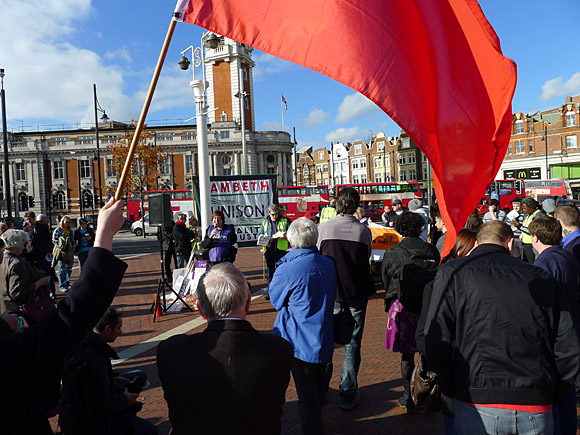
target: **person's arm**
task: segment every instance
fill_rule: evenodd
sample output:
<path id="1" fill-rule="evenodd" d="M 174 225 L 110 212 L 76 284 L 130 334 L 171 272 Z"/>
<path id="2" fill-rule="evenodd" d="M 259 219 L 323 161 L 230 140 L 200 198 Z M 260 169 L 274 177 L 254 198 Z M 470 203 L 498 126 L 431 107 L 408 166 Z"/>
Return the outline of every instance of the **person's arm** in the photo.
<path id="1" fill-rule="evenodd" d="M 201 247 L 204 249 L 210 249 L 213 244 L 213 238 L 210 236 L 209 231 L 209 227 L 208 227 L 205 232 L 205 236 L 202 242 Z"/>
<path id="2" fill-rule="evenodd" d="M 552 289 L 546 288 L 547 291 L 552 291 L 556 294 L 557 300 L 557 311 L 552 314 L 554 336 L 554 356 L 557 370 L 562 380 L 571 386 L 574 386 L 576 377 L 579 371 L 580 363 L 580 344 L 570 308 L 564 290 L 559 287 L 555 280 L 551 279 L 554 285 Z"/>
<path id="3" fill-rule="evenodd" d="M 8 292 L 11 298 L 17 303 L 22 304 L 31 301 L 35 290 L 42 285 L 45 280 L 32 281 L 31 272 L 32 272 L 30 266 L 22 259 L 14 261 L 8 272 Z"/>
<path id="4" fill-rule="evenodd" d="M 430 370 L 438 374 L 442 393 L 450 397 L 454 397 L 454 359 L 456 314 L 455 309 L 455 290 L 451 281 L 443 266 L 439 271 L 435 278 L 431 300 L 429 306 L 424 328 L 425 340 L 425 351 Z"/>
<path id="5" fill-rule="evenodd" d="M 279 312 L 287 303 L 292 293 L 292 289 L 295 287 L 293 283 L 289 281 L 290 277 L 284 272 L 285 268 L 282 266 L 277 268 L 271 281 L 268 287 L 268 292 L 272 306 Z"/>

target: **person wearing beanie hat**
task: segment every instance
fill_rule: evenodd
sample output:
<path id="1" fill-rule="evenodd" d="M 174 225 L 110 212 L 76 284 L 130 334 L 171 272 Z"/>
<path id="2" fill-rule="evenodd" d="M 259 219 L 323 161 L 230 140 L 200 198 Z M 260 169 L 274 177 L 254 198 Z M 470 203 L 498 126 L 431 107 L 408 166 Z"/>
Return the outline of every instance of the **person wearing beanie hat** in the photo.
<path id="1" fill-rule="evenodd" d="M 428 239 L 428 222 L 429 218 L 427 210 L 423 206 L 422 200 L 416 198 L 409 201 L 408 206 L 409 211 L 418 214 L 423 218 L 424 222 L 424 227 L 419 237 L 422 240 L 426 242 Z"/>
<path id="2" fill-rule="evenodd" d="M 551 198 L 546 198 L 542 203 L 542 208 L 547 215 L 552 216 L 553 216 L 556 209 L 556 204 L 555 200 Z"/>

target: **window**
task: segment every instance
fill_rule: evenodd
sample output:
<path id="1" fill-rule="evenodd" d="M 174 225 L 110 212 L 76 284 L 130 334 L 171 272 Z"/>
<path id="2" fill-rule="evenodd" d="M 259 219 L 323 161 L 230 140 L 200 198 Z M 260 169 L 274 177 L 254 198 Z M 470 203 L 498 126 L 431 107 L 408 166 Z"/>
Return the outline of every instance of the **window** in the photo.
<path id="1" fill-rule="evenodd" d="M 319 160 L 324 160 L 324 151 L 319 151 L 318 156 Z"/>
<path id="2" fill-rule="evenodd" d="M 374 161 L 374 166 L 375 168 L 380 167 L 382 166 L 381 161 L 383 159 L 379 158 L 376 158 Z"/>
<path id="3" fill-rule="evenodd" d="M 574 136 L 566 136 L 565 141 L 566 139 L 566 148 L 577 148 L 577 136 L 573 135 Z"/>
<path id="4" fill-rule="evenodd" d="M 267 173 L 270 174 L 275 174 L 276 172 L 276 168 L 269 167 L 268 169 L 267 167 Z"/>
<path id="5" fill-rule="evenodd" d="M 508 147 L 507 152 L 508 155 L 512 155 L 512 144 L 510 143 Z"/>
<path id="6" fill-rule="evenodd" d="M 362 174 L 361 177 L 361 183 L 367 183 L 367 178 L 366 174 Z"/>
<path id="7" fill-rule="evenodd" d="M 385 158 L 385 166 L 390 166 L 390 155 L 386 155 Z"/>
<path id="8" fill-rule="evenodd" d="M 523 142 L 516 142 L 515 145 L 515 154 L 524 154 L 525 152 L 525 142 L 521 141 Z"/>
<path id="9" fill-rule="evenodd" d="M 334 163 L 334 172 L 338 172 L 339 170 L 339 163 Z"/>
<path id="10" fill-rule="evenodd" d="M 90 161 L 86 160 L 81 160 L 80 159 L 79 164 L 80 170 L 79 168 L 81 178 L 90 178 Z"/>
<path id="11" fill-rule="evenodd" d="M 360 167 L 362 168 L 366 168 L 366 159 L 360 159 Z"/>
<path id="12" fill-rule="evenodd" d="M 327 163 L 323 164 L 323 171 L 324 173 L 328 173 L 328 171 L 329 167 Z"/>
<path id="13" fill-rule="evenodd" d="M 406 155 L 404 154 L 400 154 L 399 157 L 399 165 L 402 165 L 406 164 Z"/>
<path id="14" fill-rule="evenodd" d="M 54 137 L 50 140 L 50 144 L 53 145 L 65 145 L 69 138 L 67 137 Z"/>
<path id="15" fill-rule="evenodd" d="M 227 155 L 223 155 L 225 156 L 222 156 L 222 163 L 225 164 L 230 164 L 231 162 L 231 156 Z"/>
<path id="16" fill-rule="evenodd" d="M 232 169 L 230 168 L 224 168 L 223 171 L 223 175 L 232 175 Z"/>
<path id="17" fill-rule="evenodd" d="M 220 131 L 220 138 L 223 139 L 229 139 L 230 137 L 230 132 L 228 131 Z"/>
<path id="18" fill-rule="evenodd" d="M 359 176 L 357 175 L 353 175 L 353 184 L 359 183 Z"/>
<path id="19" fill-rule="evenodd" d="M 528 128 L 528 132 L 531 132 L 532 130 L 532 121 L 528 121 L 527 124 Z"/>
<path id="20" fill-rule="evenodd" d="M 515 133 L 518 134 L 523 133 L 524 131 L 524 121 L 522 120 L 517 120 L 515 123 Z"/>
<path id="21" fill-rule="evenodd" d="M 67 208 L 66 205 L 66 197 L 64 192 L 63 191 L 59 191 L 52 195 L 53 203 L 53 207 L 57 210 L 64 210 Z"/>
<path id="22" fill-rule="evenodd" d="M 159 170 L 161 175 L 169 175 L 171 170 L 170 158 L 166 158 L 165 161 L 159 163 Z"/>
<path id="23" fill-rule="evenodd" d="M 342 161 L 344 162 L 341 162 L 341 171 L 345 171 L 346 169 L 346 162 Z"/>
<path id="24" fill-rule="evenodd" d="M 412 153 L 408 155 L 409 159 L 408 158 L 408 163 L 411 164 L 416 163 L 416 157 L 415 153 Z"/>
<path id="25" fill-rule="evenodd" d="M 400 171 L 400 176 L 399 181 L 406 181 L 406 171 Z"/>
<path id="26" fill-rule="evenodd" d="M 353 171 L 354 169 L 358 169 L 359 167 L 359 163 L 358 159 L 353 159 L 352 162 L 352 167 Z"/>
<path id="27" fill-rule="evenodd" d="M 359 155 L 362 154 L 362 144 L 356 144 L 354 150 L 355 155 Z"/>
<path id="28" fill-rule="evenodd" d="M 186 175 L 189 174 L 191 174 L 193 167 L 193 155 L 185 155 L 185 169 Z"/>
<path id="29" fill-rule="evenodd" d="M 112 165 L 113 162 L 112 159 L 106 158 L 105 161 L 106 173 L 106 177 L 114 177 L 115 175 Z"/>
<path id="30" fill-rule="evenodd" d="M 220 120 L 223 121 L 227 121 L 227 115 L 223 110 L 222 113 L 220 117 Z"/>
<path id="31" fill-rule="evenodd" d="M 384 152 L 385 148 L 385 143 L 383 142 L 378 142 L 377 145 L 377 151 L 380 152 Z"/>
<path id="32" fill-rule="evenodd" d="M 191 141 L 196 139 L 197 132 L 195 131 L 188 131 L 182 133 L 181 140 L 184 140 Z"/>
<path id="33" fill-rule="evenodd" d="M 77 144 L 92 144 L 95 139 L 95 136 L 79 136 L 77 140 Z"/>
<path id="34" fill-rule="evenodd" d="M 414 169 L 410 170 L 409 171 L 409 181 L 413 181 L 416 180 L 416 170 L 412 170 Z"/>
<path id="35" fill-rule="evenodd" d="M 423 170 L 423 178 L 425 181 L 428 177 L 428 171 L 426 167 L 424 167 Z"/>
<path id="36" fill-rule="evenodd" d="M 382 173 L 375 173 L 375 183 L 381 183 L 382 181 Z"/>
<path id="37" fill-rule="evenodd" d="M 575 126 L 575 115 L 576 115 L 574 111 L 568 111 L 566 114 L 566 127 Z"/>
<path id="38" fill-rule="evenodd" d="M 410 139 L 409 137 L 405 137 L 401 139 L 402 144 L 402 148 L 410 148 Z"/>
<path id="39" fill-rule="evenodd" d="M 249 110 L 249 100 L 250 99 L 246 98 L 244 100 L 244 105 L 246 110 Z"/>
<path id="40" fill-rule="evenodd" d="M 155 134 L 156 139 L 160 141 L 173 141 L 174 135 L 174 133 L 172 132 L 161 132 Z"/>
<path id="41" fill-rule="evenodd" d="M 61 161 L 54 161 L 53 164 L 53 175 L 54 179 L 64 179 L 64 171 L 63 162 Z"/>
<path id="42" fill-rule="evenodd" d="M 534 151 L 533 146 L 533 142 L 534 141 L 530 140 L 528 142 L 528 149 L 529 153 L 535 152 Z"/>
<path id="43" fill-rule="evenodd" d="M 268 156 L 267 154 L 266 161 L 269 163 L 273 163 L 275 162 L 275 158 L 274 155 L 270 154 Z"/>
<path id="44" fill-rule="evenodd" d="M 16 163 L 14 167 L 15 175 L 15 179 L 18 181 L 25 181 L 26 179 L 26 173 L 25 164 L 23 163 Z"/>
<path id="45" fill-rule="evenodd" d="M 321 174 L 322 170 L 322 169 L 321 165 L 316 165 L 316 172 L 320 174 Z"/>
<path id="46" fill-rule="evenodd" d="M 110 144 L 115 143 L 117 139 L 121 137 L 121 135 L 103 135 L 103 139 L 101 140 L 101 144 Z"/>

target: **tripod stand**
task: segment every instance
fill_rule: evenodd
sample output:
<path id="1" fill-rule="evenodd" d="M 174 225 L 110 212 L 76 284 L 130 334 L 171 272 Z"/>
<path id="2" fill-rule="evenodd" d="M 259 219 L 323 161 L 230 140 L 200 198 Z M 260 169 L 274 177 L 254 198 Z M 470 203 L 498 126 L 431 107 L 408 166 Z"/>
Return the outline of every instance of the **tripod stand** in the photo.
<path id="1" fill-rule="evenodd" d="M 149 310 L 154 312 L 153 319 L 154 324 L 157 316 L 157 309 L 160 305 L 162 313 L 166 313 L 178 300 L 181 301 L 184 306 L 192 312 L 194 311 L 176 291 L 172 287 L 167 281 L 166 276 L 165 278 L 164 257 L 162 235 L 159 237 L 160 249 L 161 278 L 158 281 L 158 285 L 155 300 Z M 177 297 L 168 307 L 166 303 L 166 289 L 168 289 Z M 164 230 L 158 226 L 158 234 Z M 163 297 L 162 302 L 161 301 L 161 296 Z"/>

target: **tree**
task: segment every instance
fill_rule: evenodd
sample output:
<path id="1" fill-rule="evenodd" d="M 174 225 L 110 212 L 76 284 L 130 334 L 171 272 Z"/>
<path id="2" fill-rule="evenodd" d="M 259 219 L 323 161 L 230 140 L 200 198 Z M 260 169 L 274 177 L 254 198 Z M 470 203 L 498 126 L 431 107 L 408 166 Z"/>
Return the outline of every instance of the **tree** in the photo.
<path id="1" fill-rule="evenodd" d="M 141 133 L 136 150 L 126 182 L 123 188 L 123 192 L 134 191 L 144 191 L 157 189 L 157 180 L 161 173 L 161 167 L 169 159 L 170 150 L 163 150 L 161 146 L 155 144 L 155 136 L 153 132 L 147 131 L 145 127 Z M 133 122 L 122 138 L 117 139 L 115 142 L 107 146 L 108 152 L 112 159 L 111 169 L 120 177 L 123 170 L 130 146 L 134 135 L 135 125 Z"/>

